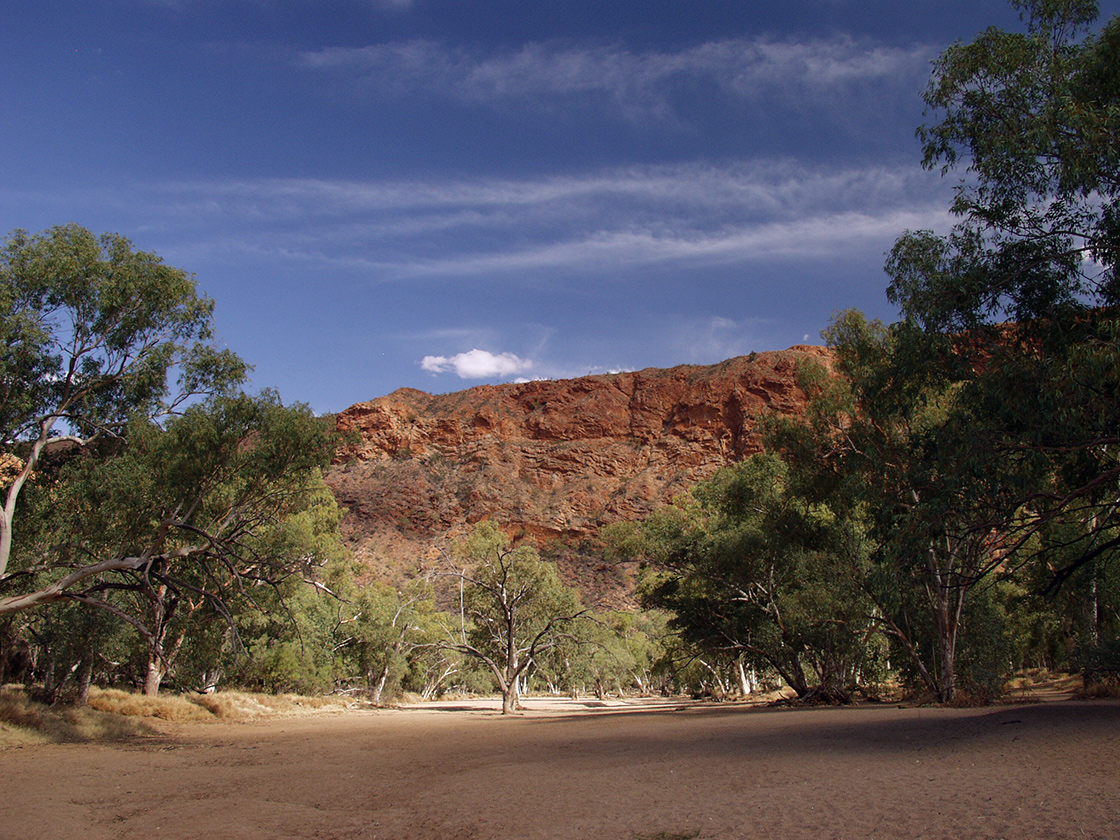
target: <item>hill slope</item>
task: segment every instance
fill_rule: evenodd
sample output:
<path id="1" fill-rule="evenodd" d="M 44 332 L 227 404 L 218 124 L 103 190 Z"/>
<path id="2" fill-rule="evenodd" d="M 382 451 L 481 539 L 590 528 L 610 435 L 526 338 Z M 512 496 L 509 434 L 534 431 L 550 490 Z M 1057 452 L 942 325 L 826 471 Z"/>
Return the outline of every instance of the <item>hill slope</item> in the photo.
<path id="1" fill-rule="evenodd" d="M 378 577 L 394 579 L 418 573 L 438 559 L 438 541 L 463 534 L 476 521 L 491 517 L 517 537 L 529 539 L 553 554 L 566 578 L 587 590 L 608 586 L 616 571 L 595 565 L 573 548 L 592 540 L 605 523 L 639 518 L 722 467 L 760 450 L 758 420 L 769 412 L 795 416 L 805 410 L 806 397 L 797 384 L 798 364 L 808 359 L 828 366 L 832 358 L 824 347 L 797 346 L 784 351 L 753 354 L 709 366 L 684 366 L 564 380 L 485 386 L 436 397 L 410 388 L 351 407 L 337 416 L 338 429 L 356 434 L 356 442 L 342 451 L 326 479 L 347 511 L 342 530 L 356 556 Z"/>

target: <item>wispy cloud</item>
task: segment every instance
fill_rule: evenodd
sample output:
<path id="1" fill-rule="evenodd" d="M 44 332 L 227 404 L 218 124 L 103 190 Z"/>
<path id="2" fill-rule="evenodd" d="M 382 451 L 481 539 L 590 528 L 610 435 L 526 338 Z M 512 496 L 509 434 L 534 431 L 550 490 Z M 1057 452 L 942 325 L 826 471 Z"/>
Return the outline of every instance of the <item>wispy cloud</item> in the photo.
<path id="1" fill-rule="evenodd" d="M 668 348 L 671 356 L 686 363 L 709 363 L 713 360 L 748 354 L 751 350 L 767 349 L 761 337 L 765 335 L 767 324 L 761 319 L 735 319 L 720 315 L 703 317 L 677 317 L 666 321 L 661 327 L 662 340 Z"/>
<path id="2" fill-rule="evenodd" d="M 617 169 L 563 177 L 385 183 L 308 180 L 269 180 L 161 185 L 145 200 L 133 196 L 134 212 L 144 207 L 145 222 L 207 237 L 195 247 L 232 253 L 274 254 L 279 260 L 355 268 L 374 281 L 398 281 L 412 278 L 502 276 L 553 271 L 592 273 L 642 265 L 691 265 L 840 256 L 871 247 L 881 253 L 902 230 L 945 226 L 947 198 L 936 177 L 917 169 L 807 167 L 784 161 L 758 161 L 723 166 L 693 165 Z M 224 219 L 237 234 L 226 239 L 214 238 Z"/>
<path id="3" fill-rule="evenodd" d="M 517 49 L 489 53 L 449 47 L 440 42 L 424 40 L 378 44 L 362 47 L 335 47 L 300 53 L 298 63 L 306 69 L 360 82 L 367 93 L 383 96 L 430 94 L 472 103 L 565 99 L 597 95 L 624 107 L 626 113 L 667 111 L 672 96 L 705 84 L 730 95 L 750 99 L 779 94 L 793 101 L 807 97 L 835 96 L 839 90 L 859 84 L 882 82 L 895 85 L 899 80 L 924 76 L 937 49 L 929 45 L 895 46 L 874 44 L 847 37 L 802 42 L 767 39 L 729 39 L 709 42 L 675 52 L 655 51 L 637 52 L 614 46 L 575 46 L 559 43 L 528 43 Z"/>
<path id="4" fill-rule="evenodd" d="M 949 185 L 919 168 L 805 166 L 787 161 L 751 161 L 722 165 L 698 164 L 612 169 L 557 177 L 379 182 L 273 179 L 155 184 L 108 192 L 68 193 L 58 197 L 0 193 L 0 205 L 35 207 L 45 216 L 84 217 L 85 207 L 118 220 L 112 227 L 159 244 L 164 257 L 194 267 L 202 260 L 232 266 L 275 266 L 278 270 L 334 272 L 365 284 L 468 280 L 481 282 L 526 284 L 612 277 L 631 269 L 661 267 L 684 271 L 714 266 L 845 259 L 862 254 L 881 256 L 904 229 L 948 228 Z"/>
<path id="5" fill-rule="evenodd" d="M 947 218 L 943 208 L 933 206 L 926 211 L 903 211 L 876 216 L 857 213 L 830 214 L 802 220 L 735 227 L 708 233 L 644 229 L 606 231 L 584 238 L 569 238 L 516 249 L 433 258 L 417 257 L 405 263 L 383 262 L 370 266 L 397 277 L 433 277 L 490 275 L 537 270 L 564 269 L 586 272 L 659 264 L 711 264 L 792 258 L 807 259 L 848 256 L 878 241 L 887 242 L 905 230 L 931 227 Z"/>

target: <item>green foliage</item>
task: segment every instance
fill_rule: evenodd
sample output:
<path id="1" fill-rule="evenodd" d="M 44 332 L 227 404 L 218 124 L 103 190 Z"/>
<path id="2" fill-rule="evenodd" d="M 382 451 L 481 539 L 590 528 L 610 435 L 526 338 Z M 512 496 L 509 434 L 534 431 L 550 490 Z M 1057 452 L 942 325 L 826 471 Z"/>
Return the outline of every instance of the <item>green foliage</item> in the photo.
<path id="1" fill-rule="evenodd" d="M 1003 566 L 1002 548 L 1014 537 L 1014 523 L 1001 523 L 991 517 L 994 509 L 1015 509 L 1017 496 L 1027 489 L 1026 471 L 1008 470 L 970 409 L 970 394 L 960 381 L 970 373 L 943 334 L 922 332 L 906 321 L 889 327 L 867 323 L 859 313 L 843 313 L 827 334 L 836 350 L 841 371 L 847 375 L 854 399 L 823 424 L 823 440 L 838 443 L 833 453 L 843 495 L 857 501 L 868 514 L 868 553 L 863 588 L 876 605 L 876 617 L 889 637 L 905 683 L 914 689 L 922 685 L 944 702 L 952 699 L 956 690 L 961 646 L 966 644 L 974 588 Z M 984 685 L 998 681 L 994 675 Z"/>
<path id="2" fill-rule="evenodd" d="M 239 357 L 208 346 L 213 303 L 197 294 L 193 278 L 182 270 L 166 266 L 156 255 L 134 251 L 125 238 L 109 234 L 99 238 L 73 224 L 32 236 L 23 231 L 14 232 L 0 251 L 0 330 L 7 341 L 0 355 L 0 448 L 21 458 L 23 466 L 8 484 L 0 524 L 0 584 L 13 576 L 9 568 L 13 550 L 25 550 L 12 542 L 20 494 L 37 469 L 48 443 L 61 432 L 73 443 L 88 445 L 99 440 L 120 439 L 128 426 L 162 417 L 193 397 L 227 394 L 244 380 L 247 369 Z M 57 599 L 51 591 L 39 597 L 0 598 L 0 612 L 32 607 Z M 177 388 L 171 389 L 168 375 L 178 372 Z"/>
<path id="3" fill-rule="evenodd" d="M 236 672 L 239 685 L 273 692 L 322 693 L 333 689 L 340 674 L 341 664 L 335 654 L 335 642 L 342 606 L 338 600 L 296 577 L 282 584 L 278 592 L 270 593 L 252 609 L 239 614 L 238 630 L 248 654 L 233 661 L 241 667 Z"/>
<path id="4" fill-rule="evenodd" d="M 63 422 L 80 435 L 109 429 L 136 413 L 155 414 L 170 408 L 167 374 L 178 365 L 180 390 L 175 397 L 224 389 L 243 380 L 247 368 L 234 356 L 200 343 L 209 338 L 213 303 L 197 294 L 193 278 L 184 271 L 165 265 L 157 255 L 134 251 L 127 239 L 110 233 L 99 238 L 77 225 L 66 225 L 33 236 L 17 230 L 0 250 L 0 318 L 7 343 L 0 362 L 0 443 L 6 445 L 23 438 L 38 439 L 44 423 Z"/>
<path id="5" fill-rule="evenodd" d="M 956 44 L 939 57 L 924 99 L 942 119 L 919 130 L 927 167 L 941 167 L 944 173 L 965 161 L 971 177 L 959 185 L 952 211 L 962 219 L 951 237 L 925 255 L 939 259 L 923 262 L 904 258 L 890 292 L 907 314 L 934 330 L 974 328 L 989 318 L 1008 315 L 1023 324 L 1068 316 L 1077 310 L 1116 305 L 1117 190 L 1120 185 L 1120 160 L 1114 142 L 1120 128 L 1120 85 L 1115 67 L 1120 43 L 1120 21 L 1114 19 L 1099 33 L 1085 33 L 1098 15 L 1096 3 L 1083 0 L 1028 0 L 1017 4 L 1029 27 L 1022 35 L 989 28 L 970 44 Z M 904 236 L 892 256 L 902 255 L 914 242 Z M 937 240 L 924 233 L 916 238 L 931 247 Z"/>
<path id="6" fill-rule="evenodd" d="M 181 678 L 204 685 L 236 667 L 243 632 L 256 658 L 256 681 L 277 687 L 333 685 L 332 636 L 338 612 L 322 591 L 317 578 L 343 555 L 338 533 L 339 511 L 320 474 L 334 450 L 334 433 L 304 406 L 283 406 L 273 393 L 252 397 L 236 391 L 249 369 L 236 355 L 210 347 L 212 302 L 198 295 L 192 276 L 110 234 L 98 238 L 74 224 L 33 236 L 17 230 L 0 250 L 0 328 L 8 342 L 0 357 L 0 444 L 11 468 L 0 526 L 0 615 L 54 606 L 24 628 L 38 632 L 39 672 L 50 684 L 58 667 L 89 675 L 124 628 L 140 637 L 138 649 L 113 651 L 118 678 L 141 680 L 150 693 L 182 663 Z M 19 511 L 19 541 L 13 540 Z"/>
<path id="7" fill-rule="evenodd" d="M 1009 678 L 1015 669 L 1015 647 L 1005 601 L 997 587 L 985 587 L 975 591 L 967 601 L 962 621 L 962 630 L 957 665 L 960 684 L 971 697 L 983 700 L 990 700 L 1000 696 Z"/>
<path id="8" fill-rule="evenodd" d="M 898 240 L 886 265 L 892 280 L 888 293 L 910 324 L 928 339 L 953 347 L 956 371 L 941 374 L 962 382 L 955 423 L 969 430 L 981 449 L 1002 457 L 1001 477 L 1013 489 L 990 504 L 990 517 L 1006 529 L 1019 529 L 1008 543 L 1049 550 L 1031 538 L 1057 520 L 1092 524 L 1081 534 L 1079 551 L 1054 576 L 1057 587 L 1082 565 L 1110 554 L 1120 543 L 1114 501 L 1120 421 L 1114 396 L 1120 386 L 1117 259 L 1120 251 L 1120 159 L 1116 144 L 1120 123 L 1120 17 L 1093 33 L 1097 4 L 1083 0 L 1032 0 L 1016 4 L 1028 25 L 1025 34 L 989 29 L 971 43 L 953 46 L 938 60 L 925 100 L 941 121 L 921 129 L 926 165 L 946 171 L 967 163 L 969 177 L 960 183 L 952 209 L 960 220 L 946 238 L 927 231 L 909 232 Z M 1007 317 L 1016 321 L 1013 328 L 998 324 Z"/>
<path id="9" fill-rule="evenodd" d="M 690 497 L 652 515 L 643 524 L 639 540 L 630 534 L 622 545 L 628 552 L 637 549 L 656 572 L 646 584 L 644 604 L 670 611 L 670 626 L 692 649 L 734 660 L 743 655 L 757 670 L 775 670 L 801 696 L 845 697 L 866 663 L 871 606 L 859 587 L 857 558 L 847 548 L 851 522 L 804 494 L 786 462 L 773 454 L 756 455 L 697 486 Z"/>
<path id="10" fill-rule="evenodd" d="M 558 643 L 535 658 L 534 676 L 544 681 L 546 689 L 555 694 L 567 693 L 573 696 L 590 693 L 602 700 L 609 693 L 622 694 L 635 691 L 646 695 L 653 690 L 652 672 L 662 651 L 660 639 L 664 632 L 664 619 L 656 614 L 611 611 L 599 613 L 588 613 L 577 634 L 567 634 L 559 638 Z"/>
<path id="11" fill-rule="evenodd" d="M 428 581 L 417 580 L 401 592 L 383 583 L 374 582 L 354 588 L 347 598 L 346 616 L 339 628 L 338 648 L 344 657 L 344 666 L 349 677 L 362 683 L 374 703 L 380 703 L 403 689 L 413 690 L 426 698 L 434 696 L 445 688 L 448 680 L 462 671 L 461 660 L 440 647 L 439 642 L 447 622 L 446 616 L 436 612 Z"/>
<path id="12" fill-rule="evenodd" d="M 535 549 L 525 544 L 511 547 L 509 538 L 492 521 L 478 523 L 466 539 L 454 547 L 453 554 L 465 567 L 454 572 L 453 577 L 460 585 L 460 625 L 455 640 L 445 645 L 483 662 L 491 672 L 503 696 L 503 713 L 509 713 L 517 707 L 520 680 L 537 659 L 572 637 L 576 622 L 585 612 L 575 591 L 561 583 L 554 564 L 541 560 Z"/>
<path id="13" fill-rule="evenodd" d="M 1120 17 L 1093 31 L 1098 5 L 1086 0 L 1025 0 L 1015 3 L 1028 27 L 1024 34 L 988 29 L 972 42 L 951 47 L 937 62 L 924 100 L 940 120 L 919 130 L 927 168 L 968 166 L 951 208 L 959 220 L 947 237 L 927 231 L 908 232 L 897 241 L 887 261 L 888 295 L 906 318 L 894 331 L 916 347 L 926 346 L 928 374 L 944 382 L 945 417 L 923 447 L 947 494 L 920 496 L 924 520 L 948 524 L 959 538 L 980 535 L 999 547 L 998 564 L 1050 593 L 1050 605 L 1018 596 L 1024 615 L 1006 617 L 1045 649 L 1044 659 L 1061 660 L 1059 635 L 1077 636 L 1057 608 L 1059 589 L 1072 584 L 1082 567 L 1110 562 L 1120 544 L 1115 487 L 1120 475 L 1120 417 L 1115 396 L 1120 388 L 1120 289 L 1116 273 L 1120 244 L 1120 157 L 1116 146 L 1120 116 Z M 978 600 L 964 612 L 973 625 L 994 622 Z M 980 565 L 966 571 L 975 577 L 991 567 Z"/>

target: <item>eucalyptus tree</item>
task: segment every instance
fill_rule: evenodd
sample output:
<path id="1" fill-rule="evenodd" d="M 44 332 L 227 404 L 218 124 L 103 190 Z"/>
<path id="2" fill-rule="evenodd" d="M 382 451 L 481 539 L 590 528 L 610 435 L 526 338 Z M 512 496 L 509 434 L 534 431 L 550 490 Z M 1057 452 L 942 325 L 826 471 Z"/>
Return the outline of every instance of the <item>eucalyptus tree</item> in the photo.
<path id="1" fill-rule="evenodd" d="M 334 452 L 335 434 L 304 406 L 283 406 L 275 394 L 248 395 L 238 391 L 249 369 L 236 355 L 210 346 L 213 303 L 198 293 L 192 276 L 112 234 L 98 237 L 72 224 L 32 236 L 17 230 L 0 251 L 0 328 L 8 341 L 0 352 L 0 447 L 6 467 L 4 508 L 0 517 L 0 616 L 65 601 L 98 608 L 133 626 L 144 638 L 149 654 L 146 688 L 155 692 L 183 643 L 190 616 L 208 608 L 233 624 L 230 603 L 292 576 L 311 576 L 328 554 L 329 537 L 308 532 L 304 519 L 309 511 L 335 505 L 319 474 Z M 323 520 L 337 543 L 337 512 Z"/>
<path id="2" fill-rule="evenodd" d="M 339 625 L 337 645 L 352 679 L 361 680 L 373 703 L 378 704 L 406 683 L 427 699 L 441 689 L 446 679 L 458 671 L 459 659 L 439 647 L 440 631 L 446 622 L 446 616 L 436 613 L 433 590 L 429 579 L 416 579 L 400 589 L 376 581 L 350 587 L 346 594 L 346 616 Z"/>
<path id="3" fill-rule="evenodd" d="M 5 483 L 3 509 L 0 513 L 0 586 L 26 570 L 11 568 L 21 493 L 34 476 L 48 447 L 83 446 L 120 438 L 132 418 L 164 418 L 193 397 L 228 393 L 244 381 L 248 366 L 234 354 L 210 346 L 213 302 L 198 293 L 194 279 L 183 270 L 165 265 L 156 254 L 134 251 L 128 239 L 107 233 L 99 238 L 77 225 L 66 225 L 35 235 L 16 230 L 0 250 L 0 431 L 0 449 L 16 467 Z M 0 598 L 0 614 L 47 603 L 65 589 L 103 570 L 99 563 L 66 568 L 66 573 L 45 589 Z"/>
<path id="4" fill-rule="evenodd" d="M 745 663 L 757 670 L 776 672 L 800 697 L 846 700 L 859 672 L 867 669 L 873 607 L 861 590 L 857 570 L 841 537 L 850 526 L 834 510 L 804 494 L 800 477 L 776 454 L 758 454 L 698 485 L 690 496 L 648 518 L 628 546 L 618 545 L 619 550 L 642 557 L 653 571 L 643 594 L 644 604 L 670 612 L 669 627 L 699 655 L 723 657 L 739 670 Z"/>
<path id="5" fill-rule="evenodd" d="M 235 604 L 243 606 L 262 600 L 258 594 L 289 578 L 310 579 L 342 550 L 337 539 L 338 509 L 319 472 L 332 453 L 334 437 L 307 408 L 284 406 L 272 395 L 219 397 L 191 406 L 163 426 L 137 421 L 130 425 L 125 446 L 111 456 L 80 458 L 63 470 L 54 486 L 39 565 L 24 567 L 22 579 L 37 604 L 64 599 L 107 610 L 133 626 L 145 638 L 150 652 L 146 691 L 154 694 L 182 645 L 193 616 L 209 611 L 232 621 Z"/>
<path id="6" fill-rule="evenodd" d="M 951 208 L 958 221 L 946 236 L 927 231 L 906 232 L 895 244 L 885 265 L 891 278 L 888 295 L 900 308 L 906 323 L 953 352 L 930 356 L 929 363 L 950 358 L 962 376 L 955 412 L 974 440 L 1003 457 L 1002 474 L 1021 484 L 1021 492 L 990 514 L 1002 524 L 1005 556 L 1012 558 L 1046 546 L 1045 535 L 1054 523 L 1077 524 L 1063 530 L 1074 542 L 1059 547 L 1051 588 L 1058 586 L 1079 568 L 1114 553 L 1120 544 L 1120 281 L 1117 277 L 1120 233 L 1120 17 L 1093 29 L 1100 11 L 1093 0 L 1017 0 L 1026 31 L 987 30 L 970 43 L 954 45 L 938 59 L 924 99 L 938 120 L 919 129 L 926 167 L 962 175 Z"/>
<path id="7" fill-rule="evenodd" d="M 868 321 L 857 310 L 839 314 L 824 335 L 836 353 L 838 380 L 817 379 L 808 389 L 815 397 L 807 426 L 785 423 L 774 441 L 801 476 L 814 475 L 815 492 L 836 510 L 859 510 L 864 524 L 861 586 L 875 604 L 875 620 L 904 656 L 908 669 L 942 702 L 952 700 L 958 684 L 959 646 L 978 642 L 965 632 L 970 609 L 981 609 L 975 589 L 1005 567 L 1005 548 L 1015 526 L 999 517 L 1028 486 L 1021 471 L 1006 471 L 998 453 L 976 430 L 961 407 L 968 360 L 953 352 L 941 336 L 925 334 L 905 322 L 888 326 Z"/>
<path id="8" fill-rule="evenodd" d="M 458 586 L 459 626 L 449 630 L 444 646 L 476 659 L 489 670 L 501 691 L 503 714 L 510 714 L 519 707 L 520 684 L 538 658 L 563 643 L 574 638 L 578 623 L 587 613 L 575 590 L 562 584 L 555 565 L 541 559 L 535 549 L 525 544 L 513 547 L 509 538 L 493 522 L 485 521 L 477 524 L 469 537 L 453 548 L 453 559 L 459 563 L 447 577 Z"/>

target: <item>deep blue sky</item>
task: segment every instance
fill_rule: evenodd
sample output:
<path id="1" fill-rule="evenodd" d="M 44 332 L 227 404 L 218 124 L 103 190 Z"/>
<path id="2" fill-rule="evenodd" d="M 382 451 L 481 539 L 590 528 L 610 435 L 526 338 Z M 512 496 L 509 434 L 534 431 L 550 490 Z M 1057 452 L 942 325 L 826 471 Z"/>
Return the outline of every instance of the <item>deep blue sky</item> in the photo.
<path id="1" fill-rule="evenodd" d="M 216 300 L 219 339 L 255 365 L 254 383 L 325 413 L 408 386 L 441 393 L 481 383 L 721 360 L 737 354 L 817 342 L 833 311 L 853 305 L 889 321 L 895 314 L 884 298 L 883 254 L 905 228 L 947 229 L 948 182 L 921 170 L 915 134 L 931 60 L 953 40 L 969 40 L 987 25 L 1019 26 L 1004 0 L 728 0 L 98 0 L 5 0 L 0 45 L 0 234 L 75 221 L 97 232 L 114 231 L 196 275 L 201 290 Z"/>

